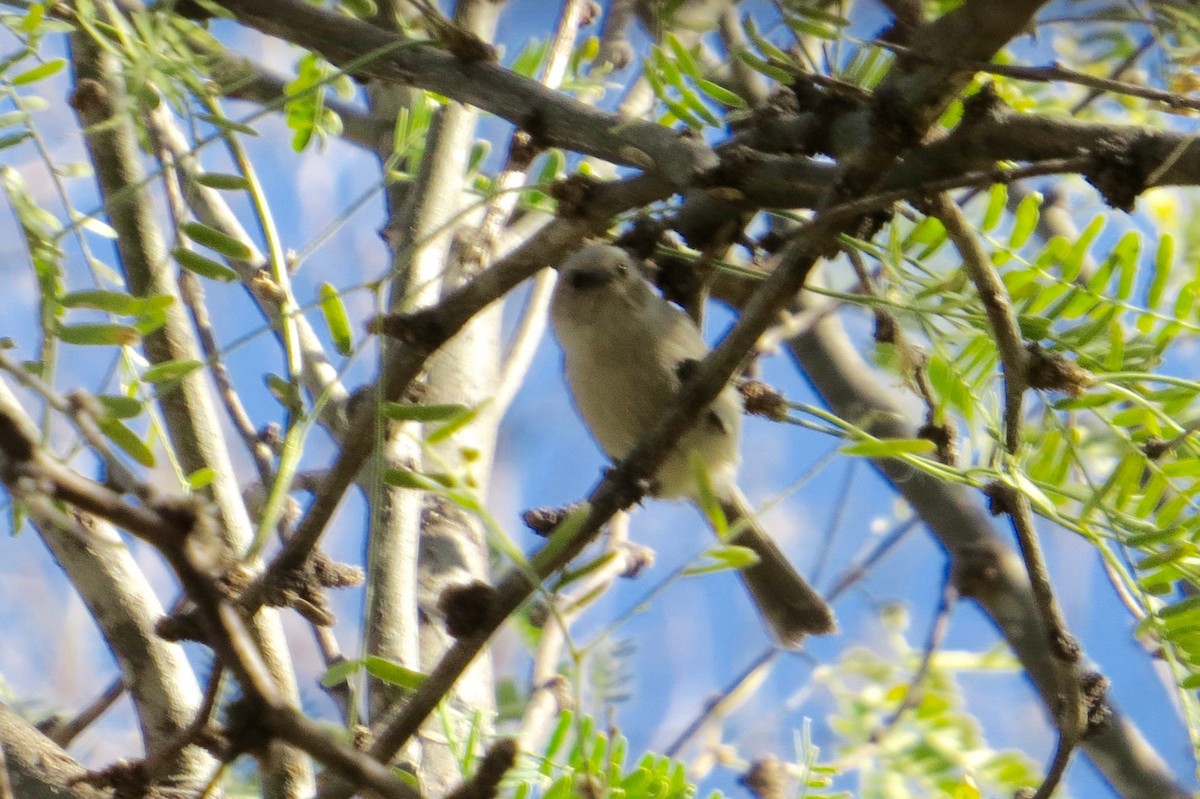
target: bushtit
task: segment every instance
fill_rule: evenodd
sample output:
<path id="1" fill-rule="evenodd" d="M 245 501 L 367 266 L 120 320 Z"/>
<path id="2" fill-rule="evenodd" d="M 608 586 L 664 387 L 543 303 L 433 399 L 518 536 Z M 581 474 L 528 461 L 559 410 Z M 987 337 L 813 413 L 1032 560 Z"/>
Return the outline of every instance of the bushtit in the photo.
<path id="1" fill-rule="evenodd" d="M 681 368 L 704 357 L 710 351 L 691 319 L 667 301 L 641 276 L 633 259 L 622 248 L 595 244 L 579 251 L 563 262 L 551 304 L 552 325 L 564 352 L 566 378 L 578 410 L 606 455 L 617 461 L 627 456 L 641 438 L 660 421 L 682 387 Z M 751 596 L 779 642 L 792 647 L 807 634 L 827 634 L 837 629 L 831 609 L 791 565 L 761 525 L 736 484 L 742 404 L 738 392 L 727 385 L 659 468 L 650 491 L 657 497 L 697 500 L 698 492 L 691 456 L 695 455 L 703 465 L 731 529 L 739 530 L 727 543 L 750 548 L 758 557 L 757 563 L 739 571 Z"/>

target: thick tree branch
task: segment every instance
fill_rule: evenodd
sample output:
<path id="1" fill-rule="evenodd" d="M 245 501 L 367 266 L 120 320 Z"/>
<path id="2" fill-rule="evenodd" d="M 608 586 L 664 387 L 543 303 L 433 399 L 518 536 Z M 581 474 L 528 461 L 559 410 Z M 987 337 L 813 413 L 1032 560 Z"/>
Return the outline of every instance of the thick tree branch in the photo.
<path id="1" fill-rule="evenodd" d="M 675 186 L 686 185 L 698 174 L 716 165 L 716 159 L 708 145 L 651 122 L 621 118 L 588 106 L 483 59 L 456 55 L 424 42 L 417 42 L 298 0 L 220 0 L 242 23 L 320 53 L 336 65 L 353 68 L 356 73 L 436 92 L 502 117 L 530 133 L 540 145 L 560 147 L 594 156 L 615 163 L 657 172 Z"/>
<path id="2" fill-rule="evenodd" d="M 127 115 L 129 108 L 123 85 L 109 56 L 83 32 L 71 35 L 75 84 L 72 105 L 88 133 L 85 140 L 111 224 L 118 231 L 117 248 L 125 276 L 133 296 L 165 295 L 178 300 L 165 310 L 165 325 L 143 337 L 143 349 L 151 363 L 198 360 L 201 356 L 183 309 L 145 183 L 134 129 Z M 208 389 L 201 375 L 194 372 L 180 379 L 177 390 L 159 396 L 175 452 L 187 475 L 209 468 L 215 477 L 204 493 L 213 500 L 221 519 L 220 528 L 231 551 L 244 552 L 253 537 L 253 529 L 245 509 Z M 298 694 L 277 614 L 257 617 L 254 625 L 276 679 L 289 695 Z M 297 753 L 283 754 L 271 764 L 276 771 L 265 776 L 273 798 L 290 799 L 311 792 L 311 770 Z M 151 752 L 158 742 L 148 737 L 146 745 Z"/>

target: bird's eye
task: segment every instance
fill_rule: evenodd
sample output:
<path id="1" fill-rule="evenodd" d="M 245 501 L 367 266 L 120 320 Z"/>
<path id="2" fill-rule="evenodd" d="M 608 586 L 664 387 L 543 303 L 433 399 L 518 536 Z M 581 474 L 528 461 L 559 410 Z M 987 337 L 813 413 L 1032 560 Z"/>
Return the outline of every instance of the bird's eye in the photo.
<path id="1" fill-rule="evenodd" d="M 614 271 L 619 275 L 624 276 L 628 273 L 629 269 L 627 264 L 623 261 L 616 261 L 614 264 Z"/>

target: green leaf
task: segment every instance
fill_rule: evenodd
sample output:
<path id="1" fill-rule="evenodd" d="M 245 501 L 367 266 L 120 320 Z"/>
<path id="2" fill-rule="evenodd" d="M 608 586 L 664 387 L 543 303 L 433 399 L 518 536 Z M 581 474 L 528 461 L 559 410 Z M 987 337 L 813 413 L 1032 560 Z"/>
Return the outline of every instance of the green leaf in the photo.
<path id="1" fill-rule="evenodd" d="M 298 388 L 294 383 L 278 375 L 271 373 L 266 376 L 265 382 L 268 389 L 272 394 L 288 412 L 297 415 L 303 413 L 303 401 Z"/>
<path id="2" fill-rule="evenodd" d="M 1006 184 L 993 184 L 989 191 L 989 201 L 981 223 L 982 231 L 990 231 L 999 223 L 1007 204 L 1008 193 Z"/>
<path id="3" fill-rule="evenodd" d="M 715 494 L 707 467 L 702 457 L 697 452 L 690 452 L 689 457 L 689 463 L 697 489 L 697 500 L 699 508 L 709 520 L 719 539 L 724 540 L 729 533 L 728 522 L 725 512 Z"/>
<path id="4" fill-rule="evenodd" d="M 688 48 L 684 47 L 675 34 L 668 32 L 664 38 L 672 54 L 680 69 L 692 79 L 698 81 L 703 80 L 703 73 L 698 63 Z"/>
<path id="5" fill-rule="evenodd" d="M 189 488 L 193 491 L 198 491 L 210 485 L 215 478 L 215 470 L 210 467 L 202 467 L 187 476 L 187 483 Z"/>
<path id="6" fill-rule="evenodd" d="M 243 175 L 235 174 L 209 173 L 201 173 L 194 176 L 194 180 L 199 184 L 206 187 L 219 190 L 247 190 L 251 188 L 250 182 Z"/>
<path id="7" fill-rule="evenodd" d="M 1053 403 L 1052 407 L 1058 410 L 1075 410 L 1102 407 L 1121 400 L 1123 396 L 1110 392 L 1105 392 L 1064 398 Z"/>
<path id="8" fill-rule="evenodd" d="M 933 452 L 936 448 L 934 442 L 923 438 L 907 439 L 896 438 L 890 439 L 862 440 L 840 448 L 841 453 L 847 455 L 871 457 L 891 457 L 908 454 L 918 455 Z"/>
<path id="9" fill-rule="evenodd" d="M 554 765 L 553 760 L 561 748 L 573 724 L 574 716 L 571 710 L 565 708 L 560 714 L 554 729 L 548 738 L 544 753 L 544 759 L 540 770 L 544 775 L 549 776 Z"/>
<path id="10" fill-rule="evenodd" d="M 760 34 L 752 18 L 748 16 L 743 19 L 743 27 L 747 35 L 751 40 L 756 48 L 768 58 L 786 64 L 792 62 L 788 55 Z"/>
<path id="11" fill-rule="evenodd" d="M 444 483 L 434 479 L 433 476 L 412 470 L 397 468 L 391 468 L 384 471 L 382 477 L 384 482 L 395 487 L 441 493 L 446 487 Z"/>
<path id="12" fill-rule="evenodd" d="M 35 32 L 42 22 L 45 15 L 45 6 L 41 3 L 33 3 L 29 8 L 19 25 L 20 30 L 27 34 Z"/>
<path id="13" fill-rule="evenodd" d="M 786 85 L 791 85 L 794 81 L 793 76 L 786 70 L 777 67 L 744 48 L 737 51 L 737 57 L 753 69 Z"/>
<path id="14" fill-rule="evenodd" d="M 388 684 L 414 691 L 420 688 L 427 678 L 426 674 L 413 670 L 381 657 L 373 655 L 367 655 L 363 660 L 363 665 L 368 673 L 374 677 Z"/>
<path id="15" fill-rule="evenodd" d="M 58 328 L 58 336 L 63 342 L 78 345 L 132 345 L 140 341 L 140 335 L 135 327 L 129 325 L 108 323 L 63 325 Z"/>
<path id="16" fill-rule="evenodd" d="M 196 360 L 171 360 L 156 364 L 146 369 L 142 376 L 143 381 L 154 384 L 159 384 L 178 380 L 203 366 L 203 362 Z"/>
<path id="17" fill-rule="evenodd" d="M 693 576 L 719 572 L 729 570 L 740 570 L 754 565 L 759 562 L 759 556 L 749 547 L 734 545 L 725 545 L 711 548 L 705 552 L 704 556 L 715 562 L 686 568 L 680 573 L 686 576 Z"/>
<path id="18" fill-rule="evenodd" d="M 1106 221 L 1103 216 L 1098 215 L 1093 218 L 1071 246 L 1069 252 L 1063 262 L 1061 273 L 1064 280 L 1073 282 L 1081 272 L 1083 263 L 1091 246 L 1104 228 Z"/>
<path id="19" fill-rule="evenodd" d="M 587 562 L 580 567 L 563 572 L 562 576 L 554 583 L 552 593 L 559 593 L 565 588 L 599 569 L 613 560 L 617 553 L 609 551 Z M 578 600 L 573 600 L 573 605 L 578 606 Z"/>
<path id="20" fill-rule="evenodd" d="M 104 238 L 115 241 L 118 237 L 117 231 L 108 224 L 93 216 L 79 213 L 72 208 L 71 216 L 74 222 L 84 229 Z M 60 172 L 67 173 L 71 171 L 68 167 L 64 167 Z"/>
<path id="21" fill-rule="evenodd" d="M 172 252 L 172 256 L 181 267 L 190 272 L 202 277 L 223 282 L 232 282 L 238 279 L 237 272 L 225 265 L 184 247 L 175 247 Z"/>
<path id="22" fill-rule="evenodd" d="M 436 444 L 447 440 L 474 420 L 486 403 L 483 403 L 475 407 L 466 407 L 456 415 L 450 418 L 447 422 L 426 435 L 425 440 L 428 444 Z"/>
<path id="23" fill-rule="evenodd" d="M 246 244 L 202 223 L 194 222 L 187 222 L 180 226 L 180 231 L 194 241 L 230 258 L 237 260 L 248 260 L 252 254 L 251 250 Z"/>
<path id="24" fill-rule="evenodd" d="M 1040 193 L 1035 192 L 1025 196 L 1018 207 L 1014 224 L 1009 240 L 1009 247 L 1014 250 L 1020 248 L 1025 243 L 1036 228 L 1040 215 L 1040 209 L 1043 199 Z"/>
<path id="25" fill-rule="evenodd" d="M 141 414 L 143 410 L 143 402 L 137 398 L 119 395 L 96 395 L 95 399 L 103 406 L 106 416 L 117 419 L 124 419 L 133 418 Z"/>
<path id="26" fill-rule="evenodd" d="M 153 454 L 149 448 L 136 433 L 119 421 L 112 418 L 105 418 L 97 421 L 97 425 L 103 434 L 138 463 L 148 468 L 153 466 L 155 462 Z"/>
<path id="27" fill-rule="evenodd" d="M 1173 263 L 1173 257 L 1174 245 L 1173 238 L 1169 233 L 1163 232 L 1160 236 L 1155 256 L 1153 275 L 1147 291 L 1146 307 L 1150 310 L 1156 310 L 1169 280 Z"/>
<path id="28" fill-rule="evenodd" d="M 199 120 L 211 124 L 225 131 L 232 133 L 238 133 L 251 136 L 259 136 L 258 132 L 252 127 L 221 116 L 214 115 L 203 113 L 198 113 L 194 116 Z"/>
<path id="29" fill-rule="evenodd" d="M 59 299 L 59 304 L 66 308 L 86 308 L 104 311 L 119 315 L 135 315 L 140 313 L 142 304 L 140 300 L 126 293 L 101 290 L 83 290 L 66 294 Z"/>
<path id="30" fill-rule="evenodd" d="M 710 125 L 715 126 L 720 126 L 722 122 L 703 102 L 697 93 L 687 86 L 680 89 L 683 101 L 687 108 L 693 111 L 701 118 Z"/>
<path id="31" fill-rule="evenodd" d="M 747 107 L 747 103 L 738 95 L 711 81 L 703 79 L 696 79 L 696 85 L 702 92 L 720 104 L 733 108 L 741 109 Z"/>
<path id="32" fill-rule="evenodd" d="M 9 79 L 10 84 L 14 86 L 27 85 L 51 76 L 62 70 L 66 65 L 66 58 L 56 58 L 19 74 Z"/>
<path id="33" fill-rule="evenodd" d="M 1113 255 L 1117 263 L 1118 283 L 1116 294 L 1117 299 L 1123 302 L 1127 301 L 1132 294 L 1138 269 L 1141 240 L 1139 234 L 1135 231 L 1127 231 L 1113 249 Z"/>
<path id="34" fill-rule="evenodd" d="M 321 283 L 318 288 L 318 293 L 321 310 L 335 347 L 341 355 L 348 356 L 353 352 L 354 344 L 349 322 L 345 307 L 337 290 L 330 283 Z"/>
<path id="35" fill-rule="evenodd" d="M 381 413 L 385 418 L 395 421 L 418 421 L 422 422 L 437 421 L 453 418 L 470 410 L 469 406 L 458 404 L 419 404 L 395 402 L 384 403 L 381 409 Z"/>
<path id="36" fill-rule="evenodd" d="M 28 130 L 0 137 L 0 149 L 5 149 L 16 145 L 33 136 Z"/>
<path id="37" fill-rule="evenodd" d="M 320 679 L 320 684 L 327 688 L 333 688 L 343 683 L 350 677 L 362 669 L 364 664 L 362 660 L 354 659 L 344 659 L 331 665 Z"/>

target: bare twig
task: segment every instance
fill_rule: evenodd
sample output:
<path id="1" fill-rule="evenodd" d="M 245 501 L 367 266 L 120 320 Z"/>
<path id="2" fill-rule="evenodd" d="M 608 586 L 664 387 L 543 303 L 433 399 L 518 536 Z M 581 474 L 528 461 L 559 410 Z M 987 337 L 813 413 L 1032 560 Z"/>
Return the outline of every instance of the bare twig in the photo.
<path id="1" fill-rule="evenodd" d="M 1060 733 L 1054 756 L 1042 782 L 1029 799 L 1049 799 L 1057 788 L 1064 774 L 1075 746 L 1064 733 Z"/>
<path id="2" fill-rule="evenodd" d="M 45 730 L 46 736 L 63 748 L 68 748 L 74 739 L 109 709 L 126 692 L 122 678 L 118 675 L 100 695 L 74 717 L 68 721 L 57 723 Z"/>
<path id="3" fill-rule="evenodd" d="M 1096 91 L 1127 95 L 1159 102 L 1172 109 L 1187 109 L 1200 110 L 1200 99 L 1182 94 L 1155 89 L 1138 84 L 1090 75 L 1057 65 L 1041 67 L 1031 67 L 1016 65 L 1004 65 L 987 62 L 948 59 L 943 56 L 933 57 L 891 42 L 875 41 L 875 45 L 893 50 L 915 60 L 932 60 L 936 58 L 941 63 L 958 68 L 1022 80 L 1049 83 L 1074 83 Z M 1135 60 L 1144 50 L 1140 48 L 1131 58 Z"/>
<path id="4" fill-rule="evenodd" d="M 777 647 L 769 647 L 759 655 L 714 698 L 706 702 L 702 711 L 663 751 L 667 757 L 675 758 L 691 739 L 712 720 L 725 717 L 750 696 L 762 682 L 776 658 L 782 653 Z"/>
<path id="5" fill-rule="evenodd" d="M 1008 453 L 1017 453 L 1021 438 L 1022 398 L 1027 387 L 1028 355 L 1015 311 L 1012 306 L 1007 289 L 961 209 L 943 193 L 934 202 L 934 213 L 942 222 L 950 239 L 961 256 L 964 270 L 976 288 L 990 323 L 1004 369 L 1005 397 L 1005 440 Z"/>
<path id="6" fill-rule="evenodd" d="M 831 601 L 842 594 L 857 582 L 865 577 L 870 569 L 895 546 L 903 539 L 906 534 L 918 525 L 920 519 L 913 517 L 899 523 L 890 531 L 882 537 L 874 548 L 864 555 L 855 563 L 850 565 L 837 579 L 826 593 L 827 598 Z"/>
<path id="7" fill-rule="evenodd" d="M 918 705 L 922 699 L 921 687 L 927 678 L 934 654 L 940 646 L 948 630 L 952 608 L 959 597 L 948 572 L 944 580 L 938 607 L 926 641 L 921 660 L 909 682 L 903 698 L 890 717 L 881 724 L 869 737 L 870 742 L 879 743 L 896 725 L 905 713 Z"/>

